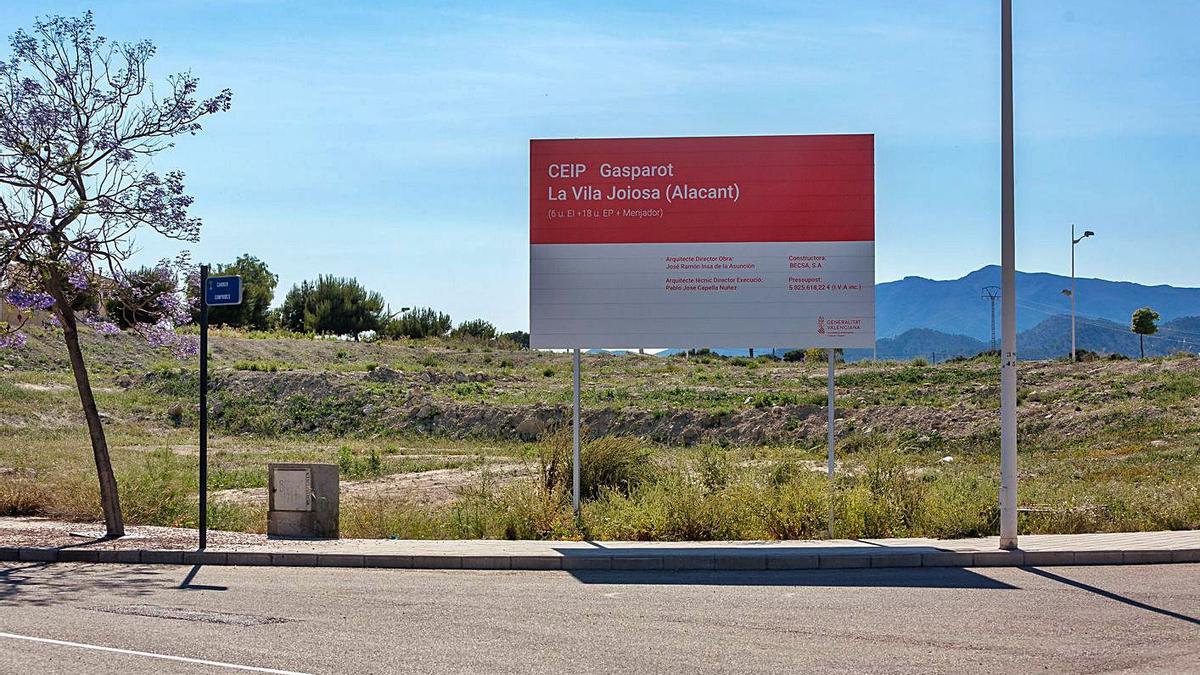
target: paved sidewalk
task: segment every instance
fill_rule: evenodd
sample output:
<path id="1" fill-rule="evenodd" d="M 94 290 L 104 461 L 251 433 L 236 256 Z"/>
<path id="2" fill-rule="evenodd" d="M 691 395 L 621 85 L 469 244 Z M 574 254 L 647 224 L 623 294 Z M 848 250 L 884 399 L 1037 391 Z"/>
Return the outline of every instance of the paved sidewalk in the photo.
<path id="1" fill-rule="evenodd" d="M 119 563 L 371 567 L 450 569 L 573 570 L 582 569 L 655 570 L 780 570 L 827 568 L 940 566 L 945 567 L 1173 563 L 1200 562 L 1200 531 L 1181 531 L 1063 535 L 1026 535 L 1020 538 L 1020 551 L 1000 551 L 996 537 L 949 540 L 917 538 L 904 539 L 820 540 L 752 542 L 609 542 L 457 540 L 440 541 L 347 539 L 328 541 L 273 540 L 259 535 L 215 536 L 215 545 L 203 551 L 185 549 L 176 544 L 170 548 L 154 547 L 154 536 L 138 533 L 165 528 L 131 528 L 131 537 L 113 542 L 80 539 L 78 544 L 51 546 L 12 546 L 0 549 L 0 560 L 51 562 L 114 562 Z M 14 521 L 0 518 L 0 532 Z"/>

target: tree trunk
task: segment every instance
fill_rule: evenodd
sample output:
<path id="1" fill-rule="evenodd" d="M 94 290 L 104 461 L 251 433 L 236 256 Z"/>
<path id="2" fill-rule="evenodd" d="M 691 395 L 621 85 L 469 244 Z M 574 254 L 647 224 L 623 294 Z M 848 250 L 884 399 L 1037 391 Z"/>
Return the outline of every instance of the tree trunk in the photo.
<path id="1" fill-rule="evenodd" d="M 71 307 L 60 301 L 59 306 L 64 337 L 83 410 L 87 423 L 99 482 L 101 502 L 108 538 L 118 538 L 124 536 L 124 524 L 119 502 L 118 489 L 100 416 L 95 400 L 78 338 L 77 322 Z"/>
<path id="2" fill-rule="evenodd" d="M 1139 335 L 1140 358 L 1144 359 L 1144 335 L 1140 334 Z"/>

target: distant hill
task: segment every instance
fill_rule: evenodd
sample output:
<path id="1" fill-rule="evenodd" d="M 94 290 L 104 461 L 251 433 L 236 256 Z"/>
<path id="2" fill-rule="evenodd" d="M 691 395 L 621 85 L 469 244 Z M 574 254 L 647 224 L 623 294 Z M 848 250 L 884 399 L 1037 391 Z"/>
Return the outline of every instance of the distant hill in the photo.
<path id="1" fill-rule="evenodd" d="M 910 277 L 877 285 L 876 301 L 878 338 L 896 337 L 914 328 L 927 328 L 951 335 L 965 335 L 990 342 L 990 303 L 981 297 L 982 287 L 1000 284 L 999 266 L 987 266 L 954 280 L 933 280 L 920 277 Z M 1147 305 L 1159 312 L 1164 323 L 1180 317 L 1200 317 L 1200 288 L 1187 288 L 1162 285 L 1152 286 L 1090 278 L 1077 278 L 1077 316 L 1114 323 L 1124 327 L 1135 309 Z M 1070 302 L 1061 292 L 1070 287 L 1070 277 L 1055 274 L 1017 272 L 1017 327 L 1019 332 L 1031 329 L 1049 318 L 1070 312 Z"/>
<path id="2" fill-rule="evenodd" d="M 925 328 L 910 329 L 897 337 L 877 340 L 876 355 L 878 359 L 906 359 L 920 356 L 931 361 L 941 361 L 954 356 L 972 356 L 988 349 L 988 344 L 967 335 L 955 335 Z"/>
<path id="3" fill-rule="evenodd" d="M 988 349 L 991 344 L 965 335 L 953 335 L 930 329 L 911 329 L 896 337 L 879 339 L 877 343 L 877 357 L 881 359 L 904 360 L 920 357 L 939 362 L 954 356 L 972 356 Z M 1064 357 L 1070 353 L 1070 315 L 1060 315 L 1047 318 L 1017 336 L 1018 357 L 1022 359 L 1034 360 Z M 1139 356 L 1138 336 L 1130 331 L 1127 324 L 1087 318 L 1077 322 L 1077 349 L 1106 354 L 1120 354 L 1131 357 Z M 1183 317 L 1160 325 L 1160 332 L 1145 339 L 1146 356 L 1159 356 L 1184 351 L 1195 353 L 1200 349 L 1200 317 Z M 847 360 L 858 360 L 871 357 L 871 350 L 847 350 Z"/>

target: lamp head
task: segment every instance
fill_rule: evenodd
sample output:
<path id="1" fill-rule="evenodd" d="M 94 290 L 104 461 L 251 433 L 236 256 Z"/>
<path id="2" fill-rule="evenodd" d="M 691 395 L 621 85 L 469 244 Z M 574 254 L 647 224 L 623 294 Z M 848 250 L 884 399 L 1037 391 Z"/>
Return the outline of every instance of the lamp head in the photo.
<path id="1" fill-rule="evenodd" d="M 1061 293 L 1066 296 L 1071 296 L 1072 294 L 1071 290 L 1069 289 L 1062 289 Z"/>
<path id="2" fill-rule="evenodd" d="M 1083 233 L 1083 237 L 1089 237 L 1094 236 L 1094 232 L 1089 230 Z"/>

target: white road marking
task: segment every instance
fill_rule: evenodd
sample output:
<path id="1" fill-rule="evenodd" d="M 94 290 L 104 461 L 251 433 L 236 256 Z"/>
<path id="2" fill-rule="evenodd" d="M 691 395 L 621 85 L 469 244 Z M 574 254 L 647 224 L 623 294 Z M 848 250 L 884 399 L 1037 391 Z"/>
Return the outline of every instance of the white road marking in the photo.
<path id="1" fill-rule="evenodd" d="M 308 675 L 302 672 L 281 670 L 185 657 L 161 654 L 81 643 L 0 632 L 0 638 L 6 638 L 101 651 L 203 665 L 220 667 L 238 670 L 285 675 Z"/>

